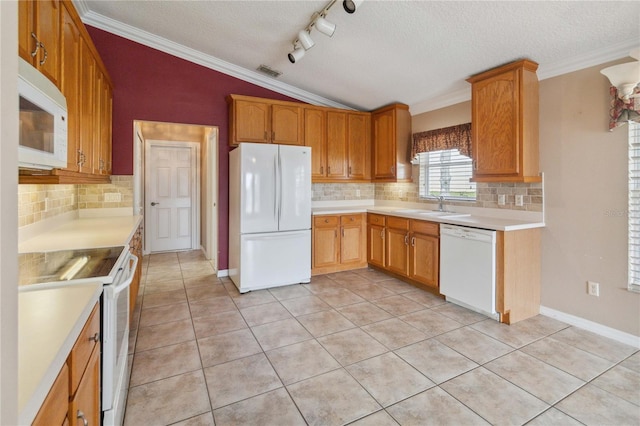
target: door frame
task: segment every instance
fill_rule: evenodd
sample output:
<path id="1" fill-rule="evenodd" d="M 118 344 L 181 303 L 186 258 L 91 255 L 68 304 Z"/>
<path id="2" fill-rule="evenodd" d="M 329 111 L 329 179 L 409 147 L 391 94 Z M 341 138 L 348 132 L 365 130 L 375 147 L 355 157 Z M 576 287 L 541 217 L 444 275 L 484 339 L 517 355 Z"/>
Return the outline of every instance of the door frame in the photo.
<path id="1" fill-rule="evenodd" d="M 191 229 L 191 251 L 200 248 L 198 243 L 200 234 L 200 214 L 201 192 L 200 187 L 201 173 L 200 166 L 201 162 L 200 149 L 200 143 L 149 139 L 146 139 L 144 147 L 145 156 L 144 179 L 144 204 L 145 206 L 150 202 L 146 196 L 149 192 L 149 186 L 151 182 L 150 175 L 150 167 L 146 167 L 150 162 L 151 150 L 152 146 L 184 148 L 187 147 L 194 150 L 195 155 L 191 157 L 192 169 L 191 177 L 193 184 L 191 190 L 191 198 L 193 202 L 191 220 L 192 224 Z M 146 250 L 150 253 L 150 233 L 145 231 L 144 236 Z M 144 214 L 144 225 L 145 229 L 150 230 L 150 215 Z"/>
<path id="2" fill-rule="evenodd" d="M 204 183 L 202 189 L 207 191 L 201 197 L 203 201 L 204 228 L 206 232 L 202 239 L 202 250 L 206 258 L 212 261 L 214 270 L 218 272 L 218 242 L 219 234 L 218 226 L 219 222 L 218 209 L 219 177 L 218 160 L 218 139 L 219 133 L 217 127 L 212 127 L 209 133 L 203 142 L 203 147 L 207 157 L 203 159 L 206 163 L 203 172 Z"/>

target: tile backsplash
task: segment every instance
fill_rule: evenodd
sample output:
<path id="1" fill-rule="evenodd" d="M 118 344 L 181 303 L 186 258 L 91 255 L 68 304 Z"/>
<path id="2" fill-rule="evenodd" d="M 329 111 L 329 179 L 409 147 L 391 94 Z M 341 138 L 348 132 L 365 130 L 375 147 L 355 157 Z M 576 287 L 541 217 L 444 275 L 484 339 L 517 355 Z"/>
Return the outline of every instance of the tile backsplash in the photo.
<path id="1" fill-rule="evenodd" d="M 18 186 L 18 209 L 19 227 L 28 225 L 78 209 L 129 207 L 133 207 L 133 176 L 111 176 L 111 184 L 47 185 L 23 184 Z M 104 202 L 106 193 L 120 193 L 120 202 Z"/>
<path id="2" fill-rule="evenodd" d="M 122 176 L 111 176 L 111 184 L 85 184 L 77 185 L 78 191 L 78 209 L 99 208 L 108 208 L 133 207 L 133 176 L 124 175 Z M 105 194 L 119 194 L 120 201 L 105 201 Z"/>
<path id="3" fill-rule="evenodd" d="M 329 201 L 352 200 L 370 200 L 374 199 L 375 193 L 375 184 L 371 183 L 316 183 L 312 185 L 312 201 Z"/>

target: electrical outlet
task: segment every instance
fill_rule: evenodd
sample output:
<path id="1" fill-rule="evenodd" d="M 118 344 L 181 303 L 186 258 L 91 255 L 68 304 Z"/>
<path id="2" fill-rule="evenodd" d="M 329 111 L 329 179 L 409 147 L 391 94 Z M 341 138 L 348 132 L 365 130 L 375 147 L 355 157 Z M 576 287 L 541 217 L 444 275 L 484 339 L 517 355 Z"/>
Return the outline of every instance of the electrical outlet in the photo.
<path id="1" fill-rule="evenodd" d="M 587 281 L 587 293 L 590 295 L 594 296 L 599 297 L 599 283 L 591 281 Z"/>
<path id="2" fill-rule="evenodd" d="M 361 196 L 361 192 L 360 189 L 356 189 L 356 197 L 360 197 Z"/>
<path id="3" fill-rule="evenodd" d="M 47 197 L 45 197 L 44 202 L 44 211 L 47 212 L 48 212 L 49 208 L 49 198 Z"/>
<path id="4" fill-rule="evenodd" d="M 122 197 L 121 198 L 121 193 L 104 193 L 104 202 L 120 202 Z"/>
<path id="5" fill-rule="evenodd" d="M 499 194 L 498 197 L 498 205 L 505 205 L 506 201 L 506 195 L 504 194 Z"/>
<path id="6" fill-rule="evenodd" d="M 523 195 L 519 194 L 518 194 L 516 195 L 515 196 L 515 205 L 518 206 L 523 206 Z"/>

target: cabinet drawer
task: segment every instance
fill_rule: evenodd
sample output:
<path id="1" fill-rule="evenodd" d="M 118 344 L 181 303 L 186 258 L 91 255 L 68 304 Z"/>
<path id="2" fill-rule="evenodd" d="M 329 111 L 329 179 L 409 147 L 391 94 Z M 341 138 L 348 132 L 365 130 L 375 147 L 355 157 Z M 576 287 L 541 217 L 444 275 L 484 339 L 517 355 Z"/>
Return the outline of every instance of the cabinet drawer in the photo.
<path id="1" fill-rule="evenodd" d="M 360 214 L 355 214 L 351 215 L 342 215 L 340 218 L 341 225 L 360 225 L 362 222 L 362 215 Z"/>
<path id="2" fill-rule="evenodd" d="M 314 216 L 314 227 L 334 227 L 338 226 L 339 222 L 339 216 Z"/>
<path id="3" fill-rule="evenodd" d="M 70 372 L 69 393 L 72 396 L 75 392 L 84 372 L 86 366 L 96 342 L 101 339 L 100 332 L 100 312 L 99 305 L 97 303 L 73 347 L 69 356 L 68 360 Z"/>
<path id="4" fill-rule="evenodd" d="M 387 227 L 397 229 L 408 231 L 409 227 L 410 219 L 390 216 L 388 217 L 387 218 Z"/>
<path id="5" fill-rule="evenodd" d="M 372 224 L 381 226 L 385 226 L 386 222 L 386 216 L 372 213 L 367 214 L 367 220 L 369 224 Z"/>
<path id="6" fill-rule="evenodd" d="M 411 220 L 411 227 L 413 232 L 437 236 L 439 235 L 439 225 L 438 223 L 423 221 L 415 220 Z"/>
<path id="7" fill-rule="evenodd" d="M 61 425 L 67 420 L 68 404 L 69 374 L 69 369 L 66 363 L 65 363 L 51 388 L 38 413 L 32 425 L 37 426 Z"/>

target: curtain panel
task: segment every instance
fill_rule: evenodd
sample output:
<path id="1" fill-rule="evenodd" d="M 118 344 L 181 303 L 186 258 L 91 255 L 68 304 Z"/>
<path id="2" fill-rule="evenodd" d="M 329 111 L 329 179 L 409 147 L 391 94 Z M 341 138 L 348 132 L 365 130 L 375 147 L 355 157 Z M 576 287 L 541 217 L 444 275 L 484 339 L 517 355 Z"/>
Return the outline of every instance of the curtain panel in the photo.
<path id="1" fill-rule="evenodd" d="M 418 153 L 451 149 L 458 149 L 461 154 L 470 157 L 472 152 L 471 143 L 471 123 L 464 124 L 422 132 L 413 134 L 412 157 L 413 159 Z"/>
<path id="2" fill-rule="evenodd" d="M 632 121 L 640 123 L 640 98 L 631 98 L 628 103 L 626 103 L 618 97 L 618 89 L 614 86 L 610 86 L 610 93 L 609 130 L 611 131 L 615 128 L 628 122 L 628 121 Z M 635 88 L 634 95 L 640 94 L 640 86 Z"/>

